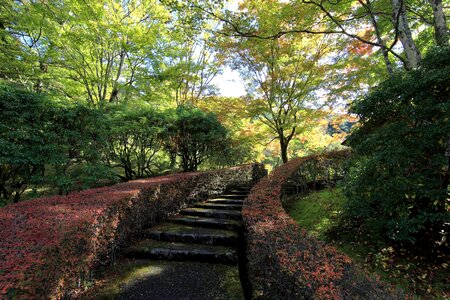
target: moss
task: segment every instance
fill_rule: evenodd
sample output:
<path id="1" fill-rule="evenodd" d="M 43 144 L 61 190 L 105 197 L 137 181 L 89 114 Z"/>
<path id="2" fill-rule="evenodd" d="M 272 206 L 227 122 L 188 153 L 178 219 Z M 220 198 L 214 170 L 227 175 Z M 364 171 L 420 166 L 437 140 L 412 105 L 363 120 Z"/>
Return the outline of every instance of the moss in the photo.
<path id="1" fill-rule="evenodd" d="M 324 238 L 326 231 L 332 227 L 334 219 L 336 218 L 341 211 L 345 200 L 344 196 L 340 188 L 331 188 L 324 190 L 311 193 L 305 196 L 298 196 L 291 200 L 291 202 L 287 209 L 292 218 L 303 228 L 310 232 L 313 235 L 320 238 Z"/>
<path id="2" fill-rule="evenodd" d="M 201 233 L 216 234 L 220 234 L 226 236 L 235 236 L 236 234 L 235 232 L 228 230 L 219 229 L 211 228 L 206 228 L 202 227 L 185 225 L 181 224 L 171 223 L 165 223 L 152 227 L 149 231 L 171 232 L 184 233 L 196 233 L 203 234 Z"/>
<path id="3" fill-rule="evenodd" d="M 120 263 L 115 265 L 100 272 L 100 277 L 104 278 L 103 280 L 96 283 L 96 287 L 88 292 L 90 293 L 81 298 L 83 299 L 114 299 L 125 289 L 135 284 L 149 276 L 158 275 L 164 271 L 164 265 L 160 262 L 154 262 L 146 260 L 125 260 Z"/>
<path id="4" fill-rule="evenodd" d="M 226 299 L 235 300 L 239 299 L 243 299 L 245 298 L 243 292 L 243 291 L 240 280 L 239 273 L 237 268 L 233 268 L 227 267 L 224 266 L 224 275 L 221 283 L 220 284 L 221 288 L 225 291 L 226 291 Z"/>

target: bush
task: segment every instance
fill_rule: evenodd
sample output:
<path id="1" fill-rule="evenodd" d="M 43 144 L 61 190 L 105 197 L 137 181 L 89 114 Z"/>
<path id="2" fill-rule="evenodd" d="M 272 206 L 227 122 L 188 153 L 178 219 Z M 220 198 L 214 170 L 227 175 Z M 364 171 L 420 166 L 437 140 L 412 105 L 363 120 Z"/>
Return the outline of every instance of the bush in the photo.
<path id="1" fill-rule="evenodd" d="M 101 183 L 106 181 L 111 182 L 114 178 L 112 172 L 102 160 L 107 144 L 106 120 L 101 111 L 87 107 L 83 105 L 62 105 L 56 106 L 55 104 L 55 113 L 52 117 L 51 122 L 57 137 L 56 146 L 56 150 L 60 158 L 57 162 L 51 164 L 49 170 L 46 175 L 45 182 L 50 184 L 58 189 L 60 195 L 76 189 L 84 189 L 97 186 Z"/>
<path id="2" fill-rule="evenodd" d="M 170 122 L 165 135 L 165 141 L 166 147 L 169 152 L 177 155 L 181 160 L 181 166 L 184 172 L 192 171 L 196 171 L 199 165 L 211 158 L 217 156 L 226 155 L 225 151 L 228 147 L 227 140 L 228 142 L 227 132 L 226 128 L 222 126 L 213 113 L 206 113 L 196 108 L 184 106 L 179 106 L 172 115 L 172 119 Z"/>
<path id="3" fill-rule="evenodd" d="M 240 167 L 200 173 L 189 173 L 131 181 L 108 187 L 88 190 L 63 196 L 36 199 L 11 205 L 0 209 L 0 291 L 0 298 L 41 299 L 71 297 L 75 290 L 84 288 L 89 279 L 91 270 L 97 265 L 111 262 L 118 251 L 127 244 L 130 238 L 139 233 L 143 228 L 163 219 L 189 203 L 201 200 L 210 195 L 222 193 L 229 185 L 239 184 L 248 185 L 256 180 L 260 166 L 256 165 L 245 165 Z"/>
<path id="4" fill-rule="evenodd" d="M 348 143 L 354 149 L 355 155 L 345 187 L 345 192 L 349 201 L 344 210 L 342 225 L 352 231 L 359 231 L 361 239 L 397 245 L 411 246 L 419 244 L 423 250 L 429 250 L 436 246 L 446 247 L 445 242 L 450 216 L 448 209 L 448 199 L 450 140 L 450 55 L 450 47 L 433 50 L 423 61 L 421 66 L 416 70 L 400 73 L 382 83 L 365 97 L 352 106 L 352 111 L 359 115 L 361 125 L 348 137 Z"/>
<path id="5" fill-rule="evenodd" d="M 287 192 L 286 187 L 310 182 L 310 165 L 323 166 L 314 172 L 316 178 L 328 178 L 330 171 L 334 168 L 324 167 L 334 165 L 338 168 L 331 172 L 338 175 L 343 158 L 348 157 L 348 152 L 336 152 L 327 154 L 294 159 L 279 167 L 253 187 L 249 196 L 244 204 L 243 213 L 244 224 L 247 231 L 247 252 L 249 280 L 252 286 L 252 299 L 259 299 L 395 299 L 397 295 L 391 295 L 380 283 L 367 277 L 352 263 L 351 259 L 334 248 L 308 235 L 305 230 L 300 229 L 297 223 L 287 215 L 282 206 L 281 197 Z M 337 175 L 335 179 L 341 176 Z"/>
<path id="6" fill-rule="evenodd" d="M 109 132 L 108 137 L 108 148 L 106 154 L 107 164 L 113 168 L 120 168 L 121 170 L 118 176 L 125 181 L 133 179 L 148 177 L 157 173 L 161 170 L 156 163 L 156 158 L 158 153 L 162 148 L 161 133 L 166 125 L 167 121 L 163 114 L 157 112 L 147 106 L 134 107 L 130 108 L 120 106 L 112 109 L 108 117 Z"/>
<path id="7" fill-rule="evenodd" d="M 32 93 L 19 88 L 0 84 L 0 201 L 8 202 L 12 198 L 16 203 L 30 183 L 43 183 L 44 169 L 45 164 L 55 164 L 62 159 L 57 146 L 58 135 L 52 123 L 52 119 L 56 112 L 48 99 L 43 95 Z"/>
<path id="8" fill-rule="evenodd" d="M 0 85 L 0 199 L 6 203 L 11 201 L 18 202 L 20 197 L 27 188 L 48 185 L 58 189 L 60 195 L 76 188 L 88 188 L 101 179 L 111 180 L 110 172 L 101 162 L 102 155 L 106 140 L 105 125 L 103 115 L 99 111 L 80 105 L 69 105 L 51 100 L 47 95 L 30 92 L 18 87 L 5 85 Z"/>

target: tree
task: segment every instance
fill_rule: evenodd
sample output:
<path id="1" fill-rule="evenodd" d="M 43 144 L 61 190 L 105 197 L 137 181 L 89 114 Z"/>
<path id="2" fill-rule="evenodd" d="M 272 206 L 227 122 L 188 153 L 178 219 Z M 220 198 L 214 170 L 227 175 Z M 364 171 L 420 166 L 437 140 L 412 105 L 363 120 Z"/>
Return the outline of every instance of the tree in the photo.
<path id="1" fill-rule="evenodd" d="M 199 165 L 216 155 L 225 155 L 224 151 L 227 147 L 227 130 L 220 123 L 214 114 L 210 113 L 206 113 L 196 108 L 188 106 L 180 106 L 173 112 L 171 121 L 166 131 L 164 141 L 169 152 L 176 153 L 181 160 L 181 166 L 184 172 L 196 171 Z"/>
<path id="2" fill-rule="evenodd" d="M 324 59 L 329 51 L 326 40 L 320 37 L 310 38 L 301 37 L 294 35 L 285 35 L 276 39 L 271 40 L 238 38 L 228 45 L 234 69 L 238 70 L 247 81 L 247 85 L 250 95 L 249 104 L 254 115 L 258 117 L 265 125 L 269 127 L 275 138 L 279 141 L 282 161 L 288 162 L 288 145 L 301 127 L 301 123 L 317 117 L 319 106 L 316 93 L 320 88 L 326 86 L 320 82 L 324 77 L 328 66 Z M 262 8 L 257 19 L 261 27 L 272 25 L 271 20 L 266 19 L 267 15 Z M 272 4 L 264 9 L 273 10 Z"/>
<path id="3" fill-rule="evenodd" d="M 448 189 L 450 181 L 448 143 L 450 128 L 449 68 L 450 64 L 450 47 L 436 48 L 424 59 L 418 69 L 398 74 L 380 84 L 369 95 L 352 106 L 352 111 L 359 115 L 361 125 L 348 137 L 348 143 L 354 149 L 355 157 L 346 184 L 346 194 L 349 200 L 343 215 L 343 225 L 362 232 L 361 238 L 372 239 L 395 245 L 406 245 L 419 244 L 420 248 L 432 250 L 440 244 L 444 248 L 450 215 L 448 211 Z"/>
<path id="4" fill-rule="evenodd" d="M 17 87 L 0 84 L 0 109 L 1 113 L 0 124 L 0 198 L 4 201 L 11 201 L 18 202 L 20 198 L 30 183 L 39 183 L 43 181 L 44 169 L 45 164 L 57 163 L 60 159 L 56 142 L 57 136 L 51 123 L 54 110 L 48 100 L 44 95 L 39 95 L 29 92 Z"/>
<path id="5" fill-rule="evenodd" d="M 87 188 L 101 184 L 104 180 L 113 181 L 113 175 L 110 168 L 102 161 L 103 155 L 107 146 L 107 121 L 104 115 L 99 111 L 93 108 L 80 104 L 54 103 L 55 112 L 50 121 L 53 130 L 57 136 L 56 149 L 60 159 L 51 165 L 45 177 L 45 182 L 59 189 L 59 194 L 67 193 L 73 189 Z"/>
<path id="6" fill-rule="evenodd" d="M 162 1 L 171 11 L 172 17 L 167 29 L 170 33 L 164 51 L 165 57 L 164 64 L 161 64 L 160 75 L 166 82 L 167 93 L 170 93 L 177 106 L 184 105 L 197 105 L 202 98 L 216 93 L 215 87 L 211 83 L 214 78 L 220 73 L 223 60 L 220 50 L 215 47 L 216 41 L 215 36 L 211 34 L 213 28 L 217 27 L 217 21 L 212 21 L 204 18 L 203 14 L 194 8 L 197 2 L 204 2 L 202 1 L 194 1 L 177 0 L 173 1 Z"/>
<path id="7" fill-rule="evenodd" d="M 448 44 L 448 28 L 445 18 L 444 8 L 441 0 L 429 1 L 429 7 L 422 1 L 412 1 L 407 3 L 402 0 L 385 0 L 336 1 L 295 0 L 291 1 L 270 1 L 271 5 L 278 7 L 267 12 L 269 17 L 276 19 L 278 25 L 268 30 L 262 30 L 256 25 L 255 16 L 264 6 L 264 1 L 258 0 L 246 1 L 246 9 L 237 13 L 228 11 L 221 15 L 215 14 L 212 10 L 204 9 L 211 15 L 222 20 L 227 25 L 223 32 L 228 35 L 264 39 L 273 39 L 286 34 L 339 35 L 370 47 L 375 47 L 381 50 L 387 70 L 392 74 L 391 57 L 399 61 L 407 69 L 416 68 L 421 60 L 421 50 L 416 39 L 413 38 L 412 31 L 419 32 L 421 48 L 434 42 L 428 38 L 427 32 L 432 28 L 435 32 L 434 44 L 443 45 Z M 400 52 L 398 45 L 399 40 L 402 46 Z M 429 41 L 423 42 L 426 38 Z"/>
<path id="8" fill-rule="evenodd" d="M 258 122 L 250 112 L 247 100 L 243 97 L 235 97 L 209 96 L 199 103 L 199 108 L 207 112 L 211 112 L 215 114 L 220 122 L 228 131 L 230 140 L 229 143 L 230 148 L 229 151 L 231 154 L 217 157 L 214 161 L 215 164 L 223 166 L 231 166 L 258 161 L 262 158 L 264 147 L 263 145 L 267 137 L 261 134 L 261 131 L 264 130 L 263 125 Z"/>
<path id="9" fill-rule="evenodd" d="M 36 189 L 42 187 L 52 190 L 56 188 L 59 194 L 66 193 L 75 189 L 87 188 L 112 179 L 110 169 L 101 161 L 106 145 L 105 117 L 99 111 L 79 104 L 70 104 L 52 99 L 50 95 L 42 92 L 38 93 L 29 91 L 17 86 L 0 84 L 0 110 L 1 114 L 0 123 L 0 198 L 7 202 L 12 201 L 17 202 L 27 189 Z"/>
<path id="10" fill-rule="evenodd" d="M 449 42 L 449 31 L 448 26 L 446 20 L 446 16 L 444 12 L 444 6 L 442 0 L 428 0 L 433 12 L 433 21 L 435 36 L 436 44 L 440 46 L 448 46 Z"/>
<path id="11" fill-rule="evenodd" d="M 5 11 L 2 34 L 10 47 L 3 52 L 16 61 L 25 61 L 29 68 L 24 77 L 34 82 L 34 91 L 57 91 L 69 98 L 88 103 L 94 108 L 103 108 L 109 102 L 117 102 L 137 94 L 143 95 L 143 90 L 136 92 L 136 88 L 142 88 L 149 77 L 156 77 L 154 71 L 160 52 L 157 43 L 165 34 L 165 23 L 170 17 L 165 8 L 155 0 L 135 1 L 95 1 L 82 3 L 75 1 L 54 2 L 36 1 L 11 1 Z M 13 52 L 12 46 L 17 46 L 21 52 Z"/>
<path id="12" fill-rule="evenodd" d="M 166 121 L 162 114 L 158 113 L 147 104 L 140 104 L 126 107 L 120 106 L 111 108 L 111 112 L 109 112 L 108 121 L 109 126 L 108 147 L 106 154 L 106 161 L 111 168 L 120 168 L 121 172 L 117 175 L 124 181 L 134 179 L 147 177 L 152 175 L 159 170 L 155 161 L 155 157 L 162 147 L 160 136 Z"/>
<path id="13" fill-rule="evenodd" d="M 30 88 L 37 92 L 42 91 L 48 69 L 48 63 L 49 58 L 52 54 L 52 48 L 48 41 L 45 37 L 47 21 L 39 3 L 32 3 L 6 0 L 1 3 L 0 18 L 0 59 L 0 77 L 8 82 L 14 82 Z"/>

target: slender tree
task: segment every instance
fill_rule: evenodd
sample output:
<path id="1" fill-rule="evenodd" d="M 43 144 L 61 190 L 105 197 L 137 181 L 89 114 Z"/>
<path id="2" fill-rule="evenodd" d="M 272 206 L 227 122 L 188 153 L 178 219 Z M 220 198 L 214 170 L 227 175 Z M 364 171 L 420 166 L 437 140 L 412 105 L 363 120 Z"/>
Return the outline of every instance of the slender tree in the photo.
<path id="1" fill-rule="evenodd" d="M 324 79 L 327 67 L 323 60 L 328 50 L 325 40 L 319 37 L 312 39 L 302 39 L 294 35 L 288 35 L 271 40 L 238 39 L 228 47 L 233 56 L 232 64 L 235 69 L 240 71 L 243 77 L 247 79 L 247 85 L 250 96 L 249 102 L 251 112 L 261 120 L 270 130 L 279 143 L 282 162 L 288 162 L 288 150 L 289 144 L 299 131 L 302 124 L 315 115 L 319 107 L 316 92 L 320 87 L 320 81 Z"/>

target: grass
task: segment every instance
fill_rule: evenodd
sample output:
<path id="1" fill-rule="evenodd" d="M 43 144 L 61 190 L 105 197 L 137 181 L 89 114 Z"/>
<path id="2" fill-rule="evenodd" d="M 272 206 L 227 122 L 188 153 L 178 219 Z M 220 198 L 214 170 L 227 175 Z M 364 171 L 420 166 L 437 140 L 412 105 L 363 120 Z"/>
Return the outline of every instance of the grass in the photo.
<path id="1" fill-rule="evenodd" d="M 285 209 L 298 224 L 312 235 L 331 244 L 354 260 L 362 269 L 379 277 L 383 281 L 395 287 L 399 287 L 412 295 L 411 299 L 450 299 L 450 276 L 447 263 L 431 263 L 429 258 L 416 256 L 406 251 L 395 250 L 391 247 L 378 248 L 372 244 L 359 242 L 336 234 L 340 230 L 332 230 L 337 223 L 338 218 L 346 200 L 341 188 L 329 188 L 320 191 L 312 192 L 306 195 L 300 195 L 293 196 L 286 200 Z"/>
<path id="2" fill-rule="evenodd" d="M 293 201 L 289 201 L 287 209 L 288 213 L 299 223 L 299 225 L 309 231 L 309 233 L 319 238 L 323 239 L 325 238 L 325 234 L 333 225 L 333 221 L 337 216 L 341 210 L 345 200 L 345 198 L 340 188 L 331 188 L 328 189 L 308 194 L 300 199 L 298 198 Z"/>

